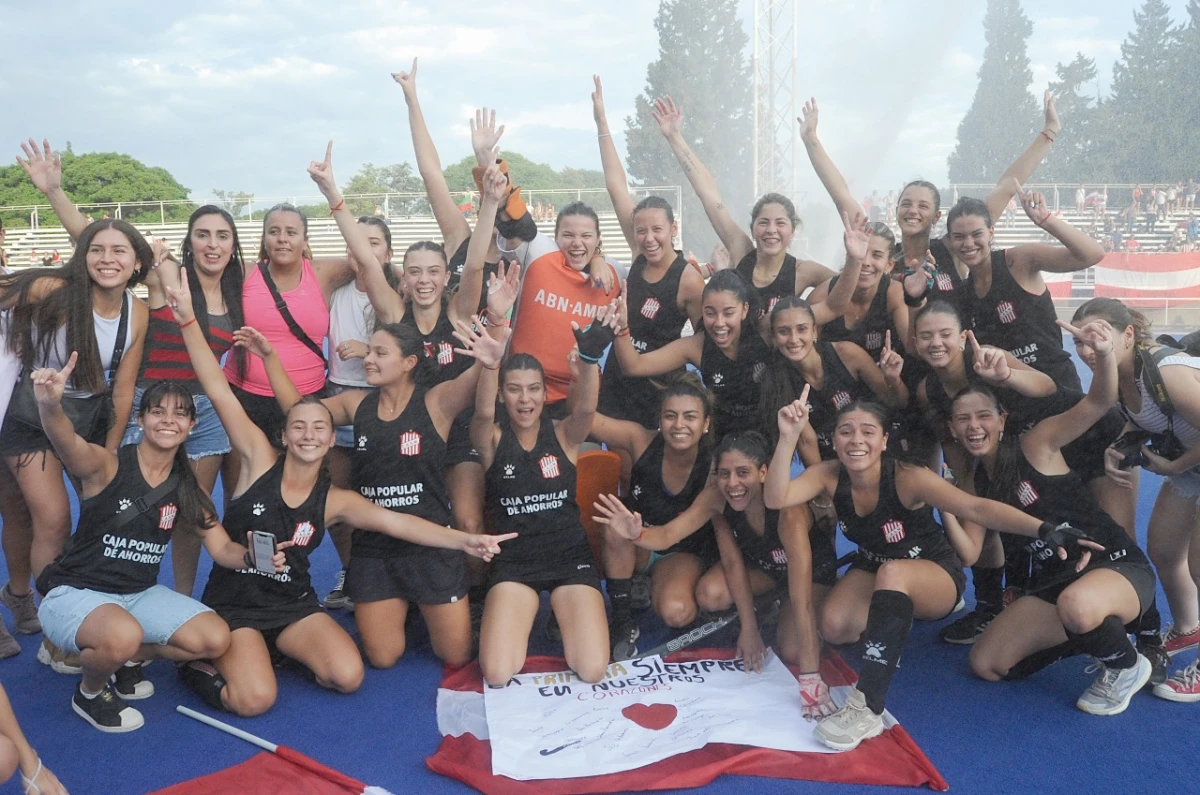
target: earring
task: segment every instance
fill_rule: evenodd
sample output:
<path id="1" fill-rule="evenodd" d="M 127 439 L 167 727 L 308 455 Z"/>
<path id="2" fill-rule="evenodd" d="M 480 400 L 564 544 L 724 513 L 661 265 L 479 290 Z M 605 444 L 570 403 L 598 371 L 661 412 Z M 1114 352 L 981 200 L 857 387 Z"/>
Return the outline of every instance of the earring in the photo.
<path id="1" fill-rule="evenodd" d="M 1001 430 L 998 435 L 998 441 L 1002 441 L 1004 436 L 1004 434 L 1003 430 Z"/>

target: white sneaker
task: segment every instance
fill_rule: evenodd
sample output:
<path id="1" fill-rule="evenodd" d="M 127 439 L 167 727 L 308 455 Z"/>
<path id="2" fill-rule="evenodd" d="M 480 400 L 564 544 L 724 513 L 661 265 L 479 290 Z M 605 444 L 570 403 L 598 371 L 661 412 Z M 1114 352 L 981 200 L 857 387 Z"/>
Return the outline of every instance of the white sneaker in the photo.
<path id="1" fill-rule="evenodd" d="M 48 639 L 43 638 L 43 641 L 37 652 L 37 660 L 41 663 L 46 665 L 56 672 L 65 675 L 78 675 L 82 673 L 82 669 L 79 659 L 79 655 L 74 653 L 68 653 L 51 643 Z"/>
<path id="2" fill-rule="evenodd" d="M 1149 680 L 1152 668 L 1150 663 L 1142 654 L 1137 654 L 1137 663 L 1133 667 L 1126 669 L 1111 669 L 1098 661 L 1088 668 L 1087 672 L 1100 671 L 1100 675 L 1080 697 L 1076 704 L 1078 708 L 1091 714 L 1106 716 L 1118 714 L 1126 710 L 1133 695 L 1141 689 Z"/>
<path id="3" fill-rule="evenodd" d="M 863 694 L 856 687 L 851 693 L 845 705 L 835 713 L 821 720 L 814 729 L 813 736 L 832 749 L 840 751 L 849 751 L 860 745 L 863 741 L 880 735 L 884 729 L 882 716 L 876 714 L 866 706 Z"/>

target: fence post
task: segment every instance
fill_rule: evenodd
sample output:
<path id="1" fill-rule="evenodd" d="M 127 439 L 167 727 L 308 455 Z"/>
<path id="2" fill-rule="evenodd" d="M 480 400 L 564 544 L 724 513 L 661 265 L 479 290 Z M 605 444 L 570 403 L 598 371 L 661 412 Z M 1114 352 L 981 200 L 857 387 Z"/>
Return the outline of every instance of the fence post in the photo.
<path id="1" fill-rule="evenodd" d="M 122 205 L 119 203 L 117 203 L 114 214 L 115 218 L 119 219 L 122 218 Z"/>
<path id="2" fill-rule="evenodd" d="M 1057 183 L 1054 187 L 1054 201 L 1055 211 L 1060 211 L 1060 195 Z"/>
<path id="3" fill-rule="evenodd" d="M 160 201 L 159 203 L 160 207 L 160 223 L 165 225 L 165 209 L 164 202 Z"/>

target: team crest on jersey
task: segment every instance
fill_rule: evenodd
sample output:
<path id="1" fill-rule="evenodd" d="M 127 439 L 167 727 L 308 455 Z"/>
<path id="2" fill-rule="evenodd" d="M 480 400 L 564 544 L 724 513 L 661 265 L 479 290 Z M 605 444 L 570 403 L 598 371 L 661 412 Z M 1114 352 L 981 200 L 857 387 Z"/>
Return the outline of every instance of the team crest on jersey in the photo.
<path id="1" fill-rule="evenodd" d="M 898 543 L 906 537 L 906 531 L 903 522 L 898 520 L 892 520 L 885 523 L 881 528 L 885 539 L 889 543 Z"/>
<path id="2" fill-rule="evenodd" d="M 752 379 L 755 383 L 759 383 L 766 368 L 766 362 L 759 362 L 754 365 L 752 375 Z"/>
<path id="3" fill-rule="evenodd" d="M 454 358 L 454 354 L 453 347 L 447 342 L 442 342 L 438 344 L 436 359 L 439 365 L 447 365 L 453 362 Z"/>
<path id="4" fill-rule="evenodd" d="M 515 469 L 514 465 L 510 464 L 506 464 L 503 468 L 504 475 L 504 479 L 513 479 L 515 476 Z"/>
<path id="5" fill-rule="evenodd" d="M 771 557 L 773 562 L 777 565 L 786 565 L 788 561 L 787 555 L 785 550 L 781 548 L 775 548 L 771 550 Z"/>
<path id="6" fill-rule="evenodd" d="M 292 540 L 296 546 L 306 546 L 313 536 L 315 531 L 311 522 L 305 521 L 297 524 L 292 538 Z"/>
<path id="7" fill-rule="evenodd" d="M 1018 499 L 1022 507 L 1028 507 L 1037 502 L 1040 496 L 1029 480 L 1026 480 L 1019 483 L 1016 491 Z"/>
<path id="8" fill-rule="evenodd" d="M 661 303 L 655 297 L 651 296 L 643 303 L 640 311 L 642 315 L 648 319 L 653 320 L 661 309 Z"/>
<path id="9" fill-rule="evenodd" d="M 1009 301 L 1002 301 L 997 306 L 996 311 L 1001 322 L 1005 324 L 1015 322 L 1017 317 L 1013 304 Z"/>
<path id="10" fill-rule="evenodd" d="M 939 272 L 935 278 L 935 285 L 939 291 L 948 292 L 953 290 L 953 282 L 948 274 Z"/>
<path id="11" fill-rule="evenodd" d="M 400 436 L 400 454 L 406 456 L 416 456 L 420 454 L 421 444 L 421 435 L 415 431 L 407 431 Z"/>
<path id="12" fill-rule="evenodd" d="M 166 531 L 172 530 L 178 511 L 178 507 L 174 504 L 160 506 L 160 516 L 158 529 Z"/>
<path id="13" fill-rule="evenodd" d="M 559 477 L 561 473 L 557 457 L 552 454 L 548 454 L 539 459 L 539 464 L 543 477 L 547 479 L 555 478 Z"/>
<path id="14" fill-rule="evenodd" d="M 851 395 L 842 389 L 831 397 L 831 401 L 835 409 L 839 410 L 853 401 Z"/>
<path id="15" fill-rule="evenodd" d="M 869 350 L 875 350 L 883 348 L 883 335 L 879 332 L 868 332 L 865 337 L 865 348 Z"/>

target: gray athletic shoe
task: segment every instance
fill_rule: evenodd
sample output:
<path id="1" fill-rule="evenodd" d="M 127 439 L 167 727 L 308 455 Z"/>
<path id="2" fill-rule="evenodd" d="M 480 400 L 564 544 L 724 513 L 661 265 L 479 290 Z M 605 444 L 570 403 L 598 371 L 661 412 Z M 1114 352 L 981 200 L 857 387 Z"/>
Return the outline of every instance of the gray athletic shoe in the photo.
<path id="1" fill-rule="evenodd" d="M 78 654 L 66 652 L 53 644 L 48 639 L 44 638 L 42 644 L 38 649 L 37 660 L 46 665 L 56 672 L 65 675 L 78 675 L 83 673 Z"/>
<path id="2" fill-rule="evenodd" d="M 1087 669 L 1088 673 L 1099 670 L 1100 674 L 1092 684 L 1080 697 L 1077 702 L 1078 708 L 1091 714 L 1105 716 L 1118 714 L 1126 710 L 1133 695 L 1146 685 L 1151 675 L 1152 665 L 1144 656 L 1138 653 L 1136 666 L 1126 669 L 1112 669 L 1097 661 Z"/>
<path id="3" fill-rule="evenodd" d="M 13 595 L 8 584 L 0 590 L 0 600 L 12 611 L 15 621 L 15 628 L 18 633 L 25 634 L 35 634 L 40 633 L 42 629 L 38 616 L 38 607 L 32 590 L 20 597 Z"/>
<path id="4" fill-rule="evenodd" d="M 323 602 L 323 606 L 328 610 L 346 609 L 351 611 L 355 608 L 352 601 L 345 592 L 344 587 L 346 573 L 346 569 L 341 569 L 337 577 L 334 588 L 328 593 Z"/>
<path id="5" fill-rule="evenodd" d="M 16 656 L 21 650 L 19 644 L 7 629 L 2 620 L 0 620 L 0 659 Z"/>
<path id="6" fill-rule="evenodd" d="M 884 729 L 882 716 L 876 714 L 866 706 L 863 694 L 856 687 L 851 693 L 845 705 L 835 713 L 821 720 L 814 730 L 814 737 L 832 749 L 840 751 L 849 751 L 859 746 L 863 741 L 880 735 Z"/>

